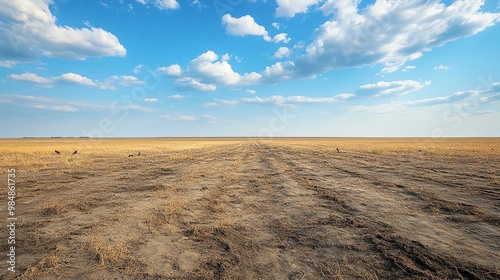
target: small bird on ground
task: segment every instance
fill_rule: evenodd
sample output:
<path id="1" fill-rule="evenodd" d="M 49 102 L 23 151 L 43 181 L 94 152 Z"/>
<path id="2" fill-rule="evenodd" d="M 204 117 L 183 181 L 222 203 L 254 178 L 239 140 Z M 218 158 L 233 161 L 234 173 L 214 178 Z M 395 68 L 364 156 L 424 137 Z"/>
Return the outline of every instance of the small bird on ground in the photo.
<path id="1" fill-rule="evenodd" d="M 71 154 L 73 155 L 77 154 L 77 150 L 76 150 Z"/>
<path id="2" fill-rule="evenodd" d="M 56 150 L 55 151 L 56 154 L 60 154 L 60 151 Z"/>
<path id="3" fill-rule="evenodd" d="M 340 152 L 338 148 L 336 148 L 337 152 Z"/>
<path id="4" fill-rule="evenodd" d="M 133 157 L 134 155 L 133 154 L 129 154 L 128 157 Z"/>

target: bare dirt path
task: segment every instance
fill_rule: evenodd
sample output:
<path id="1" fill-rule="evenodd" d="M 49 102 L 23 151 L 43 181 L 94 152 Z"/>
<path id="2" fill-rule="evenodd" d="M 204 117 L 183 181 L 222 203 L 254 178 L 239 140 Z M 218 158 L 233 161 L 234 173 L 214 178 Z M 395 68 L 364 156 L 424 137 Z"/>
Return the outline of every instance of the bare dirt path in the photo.
<path id="1" fill-rule="evenodd" d="M 488 161 L 466 158 L 385 155 L 361 152 L 337 152 L 331 147 L 251 140 L 169 152 L 152 152 L 130 158 L 122 155 L 97 158 L 90 169 L 49 169 L 27 175 L 18 182 L 25 190 L 19 197 L 20 224 L 17 275 L 0 272 L 0 278 L 47 279 L 368 279 L 498 279 L 500 275 L 500 174 L 498 157 Z"/>

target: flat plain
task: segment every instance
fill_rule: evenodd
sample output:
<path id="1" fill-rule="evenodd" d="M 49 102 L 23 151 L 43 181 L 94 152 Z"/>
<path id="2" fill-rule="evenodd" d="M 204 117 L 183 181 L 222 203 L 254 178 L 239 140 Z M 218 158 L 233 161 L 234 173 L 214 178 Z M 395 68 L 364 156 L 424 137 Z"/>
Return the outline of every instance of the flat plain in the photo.
<path id="1" fill-rule="evenodd" d="M 395 138 L 237 139 L 159 139 L 0 139 L 0 148 L 2 221 L 6 221 L 7 191 L 7 168 L 16 169 L 16 273 L 7 272 L 7 239 L 3 237 L 0 246 L 2 256 L 0 278 L 7 279 L 500 279 L 500 138 Z M 7 228 L 3 225 L 2 236 L 8 236 Z"/>

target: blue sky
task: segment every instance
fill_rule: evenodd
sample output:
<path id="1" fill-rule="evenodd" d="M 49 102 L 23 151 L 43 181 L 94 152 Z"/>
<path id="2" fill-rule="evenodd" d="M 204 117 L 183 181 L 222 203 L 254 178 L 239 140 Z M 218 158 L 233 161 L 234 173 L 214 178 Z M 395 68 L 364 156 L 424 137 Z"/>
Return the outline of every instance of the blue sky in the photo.
<path id="1" fill-rule="evenodd" d="M 129 137 L 177 136 L 329 136 L 333 137 L 362 136 L 500 136 L 500 25 L 500 5 L 498 1 L 451 1 L 267 0 L 110 0 L 94 1 L 72 0 L 34 0 L 16 1 L 0 0 L 0 115 L 2 122 L 0 137 L 52 136 Z"/>

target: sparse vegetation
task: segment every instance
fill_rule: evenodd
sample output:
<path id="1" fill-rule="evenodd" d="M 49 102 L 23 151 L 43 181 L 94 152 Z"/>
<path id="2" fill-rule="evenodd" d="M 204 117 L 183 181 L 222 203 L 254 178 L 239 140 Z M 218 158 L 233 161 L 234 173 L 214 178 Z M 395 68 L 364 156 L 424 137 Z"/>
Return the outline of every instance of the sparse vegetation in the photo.
<path id="1" fill-rule="evenodd" d="M 447 139 L 440 142 L 434 139 L 351 139 L 326 139 L 44 139 L 0 140 L 0 165 L 16 169 L 17 199 L 17 214 L 20 218 L 18 261 L 15 274 L 0 272 L 1 279 L 89 278 L 94 279 L 148 279 L 155 278 L 178 279 L 459 279 L 497 279 L 500 275 L 498 251 L 500 220 L 500 138 Z M 0 195 L 7 196 L 5 187 Z M 3 251 L 7 244 L 0 244 Z"/>

